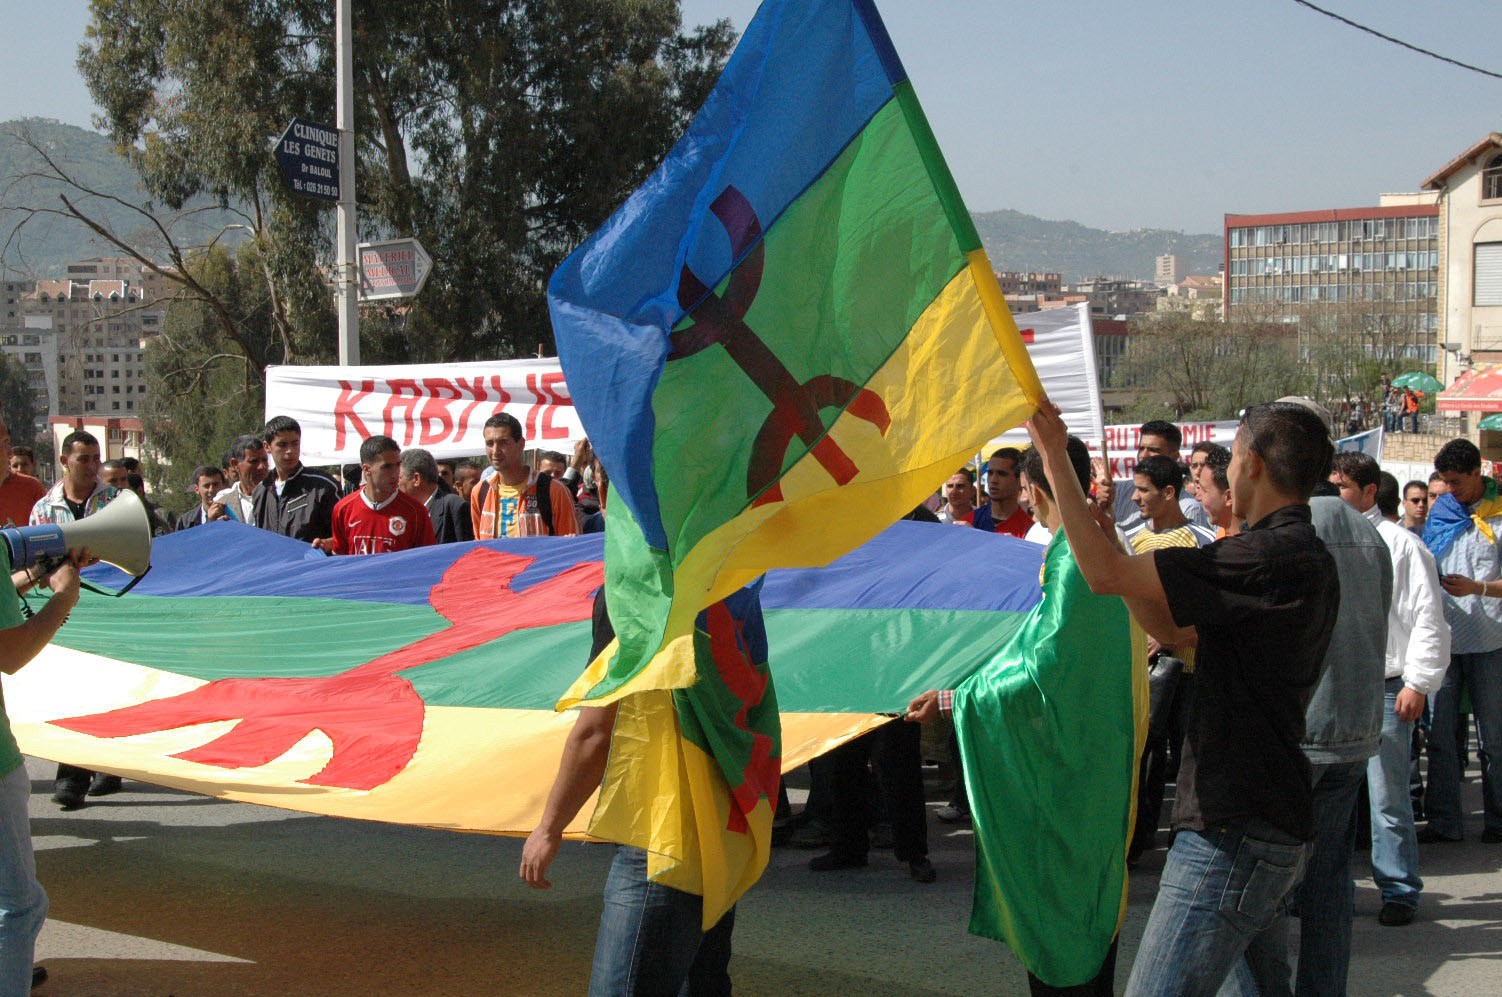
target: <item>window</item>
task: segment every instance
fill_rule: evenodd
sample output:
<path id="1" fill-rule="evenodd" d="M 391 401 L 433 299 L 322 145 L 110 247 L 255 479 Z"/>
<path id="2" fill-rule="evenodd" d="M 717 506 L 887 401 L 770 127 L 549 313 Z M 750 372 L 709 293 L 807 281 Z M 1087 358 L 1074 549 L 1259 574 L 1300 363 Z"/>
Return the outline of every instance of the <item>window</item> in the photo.
<path id="1" fill-rule="evenodd" d="M 1502 242 L 1496 243 L 1482 243 L 1474 245 L 1474 306 L 1502 306 Z"/>
<path id="2" fill-rule="evenodd" d="M 1482 172 L 1482 199 L 1495 199 L 1502 198 L 1502 155 L 1497 155 L 1485 166 Z"/>

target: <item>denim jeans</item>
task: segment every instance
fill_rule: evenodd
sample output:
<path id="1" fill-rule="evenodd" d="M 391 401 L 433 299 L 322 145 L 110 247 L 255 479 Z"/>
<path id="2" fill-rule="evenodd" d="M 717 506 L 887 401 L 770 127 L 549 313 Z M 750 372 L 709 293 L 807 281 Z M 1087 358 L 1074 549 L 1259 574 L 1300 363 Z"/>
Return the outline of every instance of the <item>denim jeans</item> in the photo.
<path id="1" fill-rule="evenodd" d="M 735 912 L 733 908 L 708 933 L 701 931 L 702 898 L 647 880 L 647 852 L 623 845 L 618 848 L 607 879 L 588 993 L 590 997 L 728 997 L 731 991 L 728 969 Z"/>
<path id="2" fill-rule="evenodd" d="M 1443 837 L 1458 838 L 1464 837 L 1460 796 L 1459 708 L 1462 686 L 1468 689 L 1478 734 L 1478 758 L 1481 770 L 1485 829 L 1502 834 L 1502 787 L 1492 770 L 1492 752 L 1502 738 L 1502 648 L 1488 652 L 1452 654 L 1450 666 L 1439 689 L 1434 695 L 1429 757 L 1430 763 L 1424 809 L 1431 828 Z"/>
<path id="3" fill-rule="evenodd" d="M 1416 906 L 1423 884 L 1418 872 L 1418 850 L 1409 781 L 1413 723 L 1399 719 L 1394 711 L 1397 696 L 1404 686 L 1399 676 L 1386 681 L 1382 735 L 1379 753 L 1367 763 L 1372 838 L 1371 859 L 1373 879 L 1381 891 L 1383 901 Z"/>
<path id="4" fill-rule="evenodd" d="M 25 997 L 30 991 L 35 941 L 48 912 L 48 899 L 37 879 L 29 825 L 28 806 L 31 782 L 22 764 L 0 780 L 0 997 Z"/>
<path id="5" fill-rule="evenodd" d="M 1215 995 L 1244 955 L 1253 977 L 1264 995 L 1288 994 L 1287 934 L 1266 931 L 1283 913 L 1286 900 L 1301 879 L 1310 846 L 1254 817 L 1204 831 L 1179 831 L 1168 854 L 1157 895 L 1126 988 L 1127 997 Z"/>
<path id="6" fill-rule="evenodd" d="M 1343 997 L 1346 991 L 1354 901 L 1354 885 L 1351 863 L 1356 827 L 1355 810 L 1368 762 L 1362 761 L 1314 766 L 1312 774 L 1315 836 L 1302 883 L 1294 896 L 1300 914 L 1300 941 L 1296 990 L 1300 997 Z"/>

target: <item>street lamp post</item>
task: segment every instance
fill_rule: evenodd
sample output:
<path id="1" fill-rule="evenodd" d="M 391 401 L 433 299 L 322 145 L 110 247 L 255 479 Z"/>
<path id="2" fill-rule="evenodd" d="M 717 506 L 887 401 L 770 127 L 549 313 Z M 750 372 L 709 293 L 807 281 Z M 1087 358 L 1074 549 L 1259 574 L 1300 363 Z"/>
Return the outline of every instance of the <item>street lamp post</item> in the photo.
<path id="1" fill-rule="evenodd" d="M 337 259 L 335 282 L 339 345 L 339 364 L 343 366 L 358 365 L 360 360 L 358 300 L 358 278 L 355 248 L 356 244 L 355 159 L 351 8 L 351 0 L 336 0 L 336 33 L 337 107 L 336 126 L 339 136 L 339 198 L 336 209 Z"/>

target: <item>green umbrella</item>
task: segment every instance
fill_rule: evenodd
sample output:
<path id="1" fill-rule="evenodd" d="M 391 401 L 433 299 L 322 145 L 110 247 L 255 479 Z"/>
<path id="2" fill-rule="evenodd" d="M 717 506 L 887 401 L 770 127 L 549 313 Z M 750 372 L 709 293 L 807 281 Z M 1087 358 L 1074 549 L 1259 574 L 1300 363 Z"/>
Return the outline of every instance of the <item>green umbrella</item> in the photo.
<path id="1" fill-rule="evenodd" d="M 1478 424 L 1478 428 L 1482 430 L 1502 430 L 1502 413 L 1492 413 L 1481 419 Z"/>
<path id="2" fill-rule="evenodd" d="M 1400 387 L 1411 388 L 1416 391 L 1428 394 L 1440 391 L 1444 386 L 1442 382 L 1426 372 L 1407 372 L 1393 379 L 1391 383 Z"/>

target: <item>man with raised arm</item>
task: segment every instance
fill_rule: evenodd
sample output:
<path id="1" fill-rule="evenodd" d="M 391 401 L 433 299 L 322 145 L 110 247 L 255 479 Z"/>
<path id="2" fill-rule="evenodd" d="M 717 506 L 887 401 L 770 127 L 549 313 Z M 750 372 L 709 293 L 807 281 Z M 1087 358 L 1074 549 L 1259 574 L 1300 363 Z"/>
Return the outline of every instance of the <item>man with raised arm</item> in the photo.
<path id="1" fill-rule="evenodd" d="M 1308 499 L 1316 483 L 1327 475 L 1333 450 L 1320 418 L 1299 404 L 1273 403 L 1248 409 L 1235 439 L 1228 475 L 1235 507 L 1248 530 L 1203 548 L 1170 548 L 1144 556 L 1129 556 L 1106 538 L 1096 524 L 1066 452 L 1067 431 L 1055 406 L 1045 400 L 1028 424 L 1056 497 L 1062 526 L 1091 591 L 1122 596 L 1146 630 L 1163 643 L 1180 643 L 1187 627 L 1198 631 L 1197 689 L 1188 719 L 1173 822 L 1176 834 L 1126 991 L 1130 995 L 1214 995 L 1244 955 L 1255 981 L 1285 986 L 1289 970 L 1284 942 L 1262 935 L 1302 876 L 1313 831 L 1311 768 L 1300 747 L 1306 706 L 1319 678 L 1340 598 L 1335 564 L 1313 529 Z M 1233 911 L 1223 910 L 1227 897 L 1240 894 Z"/>

